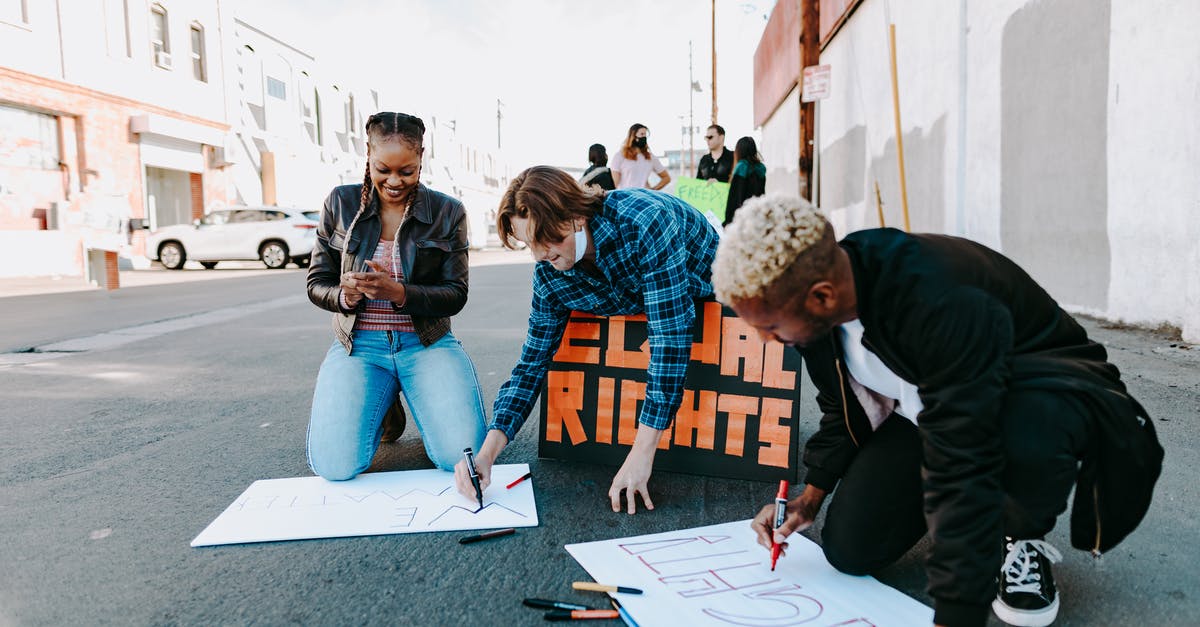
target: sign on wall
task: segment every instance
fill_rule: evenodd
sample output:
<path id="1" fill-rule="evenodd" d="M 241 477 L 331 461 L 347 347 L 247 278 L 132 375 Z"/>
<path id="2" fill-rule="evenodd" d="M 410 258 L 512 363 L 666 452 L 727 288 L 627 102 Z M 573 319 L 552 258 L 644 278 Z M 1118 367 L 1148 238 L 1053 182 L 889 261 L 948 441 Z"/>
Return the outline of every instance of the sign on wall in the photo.
<path id="1" fill-rule="evenodd" d="M 696 328 L 681 406 L 670 428 L 663 433 L 655 460 L 655 469 L 722 477 L 769 481 L 797 479 L 799 464 L 799 353 L 780 343 L 760 341 L 754 329 L 717 302 L 698 302 Z M 547 376 L 542 403 L 539 457 L 617 465 L 622 464 L 636 435 L 637 417 L 645 398 L 649 349 L 647 324 L 644 315 L 603 317 L 573 312 Z"/>
<path id="2" fill-rule="evenodd" d="M 803 68 L 803 77 L 801 97 L 801 102 L 811 102 L 828 98 L 830 94 L 831 67 L 828 63 L 823 65 L 810 66 Z"/>

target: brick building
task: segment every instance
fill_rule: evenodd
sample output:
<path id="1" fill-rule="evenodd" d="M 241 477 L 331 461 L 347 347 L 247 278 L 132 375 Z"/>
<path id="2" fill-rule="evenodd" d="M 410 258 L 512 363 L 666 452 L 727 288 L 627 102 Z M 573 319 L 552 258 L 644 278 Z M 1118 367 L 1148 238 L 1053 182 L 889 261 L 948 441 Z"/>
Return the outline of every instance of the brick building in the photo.
<path id="1" fill-rule="evenodd" d="M 219 0 L 59 0 L 53 3 L 24 0 L 0 0 L 0 276 L 85 275 L 89 249 L 115 252 L 123 265 L 145 265 L 144 231 L 129 228 L 142 223 L 151 228 L 190 222 L 215 208 L 233 205 L 286 205 L 315 209 L 334 185 L 361 180 L 366 150 L 361 128 L 368 114 L 381 107 L 377 93 L 333 78 L 310 53 L 234 16 L 230 3 Z"/>
<path id="2" fill-rule="evenodd" d="M 229 186 L 224 168 L 213 159 L 214 149 L 225 145 L 229 130 L 226 120 L 219 2 L 212 0 L 176 0 L 150 3 L 127 0 L 63 0 L 53 3 L 0 0 L 0 276 L 83 273 L 86 249 L 119 250 L 121 257 L 133 259 L 141 256 L 142 234 L 128 230 L 131 217 L 156 225 L 186 222 L 202 215 L 207 203 L 224 201 Z"/>

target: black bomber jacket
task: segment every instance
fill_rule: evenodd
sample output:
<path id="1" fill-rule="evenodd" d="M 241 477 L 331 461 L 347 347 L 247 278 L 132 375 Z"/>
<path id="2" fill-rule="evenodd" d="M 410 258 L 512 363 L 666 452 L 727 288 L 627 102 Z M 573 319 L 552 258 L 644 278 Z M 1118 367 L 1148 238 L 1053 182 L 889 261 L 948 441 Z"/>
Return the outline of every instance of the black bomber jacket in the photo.
<path id="1" fill-rule="evenodd" d="M 465 306 L 468 290 L 468 241 L 465 209 L 460 201 L 419 184 L 415 200 L 400 227 L 397 248 L 405 279 L 406 299 L 402 306 L 392 305 L 397 312 L 410 315 L 422 344 L 428 346 L 450 331 L 450 318 Z M 361 270 L 374 253 L 382 228 L 377 197 L 360 212 L 362 184 L 335 187 L 325 202 L 307 277 L 307 290 L 310 300 L 319 307 L 334 312 L 333 325 L 335 335 L 349 353 L 352 349 L 352 333 L 357 311 L 366 305 L 364 298 L 354 310 L 344 310 L 340 305 L 340 275 L 345 272 Z M 344 245 L 348 255 L 342 256 Z M 348 232 L 353 222 L 353 232 Z"/>
<path id="2" fill-rule="evenodd" d="M 1078 475 L 1071 521 L 1072 545 L 1096 553 L 1110 549 L 1136 527 L 1146 512 L 1164 455 L 1146 411 L 1129 394 L 1102 346 L 1088 339 L 1085 330 L 1014 262 L 978 243 L 948 235 L 907 234 L 894 229 L 872 229 L 854 232 L 839 242 L 850 258 L 864 345 L 897 375 L 917 386 L 924 408 L 917 420 L 923 451 L 924 506 L 932 543 L 926 564 L 930 593 L 936 601 L 935 622 L 948 625 L 983 624 L 1002 556 L 1003 455 L 999 410 L 1009 389 L 1040 389 L 1076 395 L 1090 410 L 1092 436 Z M 831 334 L 799 348 L 816 389 L 822 416 L 818 430 L 807 442 L 804 453 L 808 484 L 831 491 L 872 431 L 864 410 L 851 390 L 839 341 Z"/>

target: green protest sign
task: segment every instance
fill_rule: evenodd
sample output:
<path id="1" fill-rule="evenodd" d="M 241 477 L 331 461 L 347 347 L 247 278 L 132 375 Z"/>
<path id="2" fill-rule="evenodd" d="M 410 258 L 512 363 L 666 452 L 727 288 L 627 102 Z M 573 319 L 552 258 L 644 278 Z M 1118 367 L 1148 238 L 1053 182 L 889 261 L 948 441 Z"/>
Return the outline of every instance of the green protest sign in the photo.
<path id="1" fill-rule="evenodd" d="M 729 183 L 716 182 L 686 177 L 681 177 L 676 184 L 676 195 L 683 200 L 704 213 L 710 214 L 719 222 L 724 221 L 726 203 L 730 187 Z"/>

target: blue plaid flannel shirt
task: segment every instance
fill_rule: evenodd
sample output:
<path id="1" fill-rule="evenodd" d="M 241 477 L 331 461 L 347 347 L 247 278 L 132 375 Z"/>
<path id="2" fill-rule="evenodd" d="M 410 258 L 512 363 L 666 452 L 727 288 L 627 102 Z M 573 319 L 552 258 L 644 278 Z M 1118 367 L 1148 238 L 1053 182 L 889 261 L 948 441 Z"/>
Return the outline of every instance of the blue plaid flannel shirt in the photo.
<path id="1" fill-rule="evenodd" d="M 595 262 L 606 279 L 600 280 L 579 270 L 556 271 L 548 262 L 539 262 L 534 270 L 532 303 L 527 336 L 518 362 L 495 400 L 491 428 L 501 430 L 511 442 L 529 415 L 540 391 L 572 310 L 607 316 L 646 313 L 650 353 L 646 394 L 638 422 L 654 429 L 667 429 L 681 402 L 686 369 L 690 356 L 695 316 L 694 299 L 712 296 L 711 267 L 720 236 L 701 213 L 675 196 L 643 189 L 625 189 L 608 193 L 602 210 L 588 222 L 596 251 Z"/>

